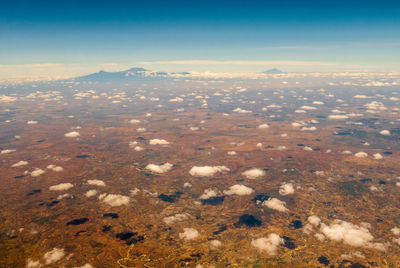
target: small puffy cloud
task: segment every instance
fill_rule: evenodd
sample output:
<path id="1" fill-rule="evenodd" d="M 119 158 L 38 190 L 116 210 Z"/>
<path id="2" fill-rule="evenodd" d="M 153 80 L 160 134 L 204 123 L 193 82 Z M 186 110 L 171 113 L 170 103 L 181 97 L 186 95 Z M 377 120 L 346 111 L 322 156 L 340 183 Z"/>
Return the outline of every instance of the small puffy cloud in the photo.
<path id="1" fill-rule="evenodd" d="M 48 169 L 52 170 L 56 172 L 62 172 L 64 170 L 61 166 L 57 166 L 52 164 L 50 165 L 48 165 L 47 168 Z"/>
<path id="2" fill-rule="evenodd" d="M 356 95 L 354 96 L 352 97 L 354 98 L 363 99 L 372 98 L 370 96 L 362 95 Z"/>
<path id="3" fill-rule="evenodd" d="M 302 106 L 299 108 L 306 110 L 317 110 L 317 108 L 312 106 Z"/>
<path id="4" fill-rule="evenodd" d="M 242 173 L 242 175 L 249 179 L 255 179 L 266 175 L 265 171 L 261 169 L 257 168 L 254 168 L 247 170 Z"/>
<path id="5" fill-rule="evenodd" d="M 38 268 L 42 267 L 42 263 L 41 265 L 40 261 L 35 261 L 30 258 L 27 261 L 26 268 Z"/>
<path id="6" fill-rule="evenodd" d="M 230 187 L 229 190 L 224 190 L 223 193 L 227 195 L 238 195 L 242 196 L 245 195 L 249 195 L 253 193 L 254 191 L 253 189 L 244 185 L 241 185 L 237 184 Z"/>
<path id="7" fill-rule="evenodd" d="M 101 180 L 95 179 L 91 179 L 93 180 L 89 180 L 86 182 L 90 185 L 99 186 L 105 186 L 105 183 Z"/>
<path id="8" fill-rule="evenodd" d="M 317 216 L 315 215 L 310 216 L 308 218 L 308 222 L 314 226 L 316 227 L 319 226 L 320 222 L 321 224 L 321 219 Z"/>
<path id="9" fill-rule="evenodd" d="M 27 121 L 27 124 L 30 125 L 37 124 L 38 122 L 39 121 L 35 121 L 31 120 L 32 121 Z"/>
<path id="10" fill-rule="evenodd" d="M 307 146 L 303 147 L 303 150 L 308 151 L 313 151 L 313 149 L 311 148 L 312 147 Z"/>
<path id="11" fill-rule="evenodd" d="M 175 97 L 177 98 L 170 99 L 169 102 L 183 102 L 184 99 L 179 97 Z"/>
<path id="12" fill-rule="evenodd" d="M 104 193 L 106 194 L 102 194 L 99 196 L 99 200 L 109 205 L 114 207 L 117 206 L 126 205 L 130 202 L 130 198 L 127 196 L 125 196 L 117 194 L 108 194 Z"/>
<path id="13" fill-rule="evenodd" d="M 71 131 L 73 132 L 69 132 L 63 135 L 66 137 L 71 138 L 79 137 L 80 135 L 80 133 L 76 131 Z"/>
<path id="14" fill-rule="evenodd" d="M 56 191 L 62 191 L 67 190 L 74 187 L 74 185 L 70 183 L 60 183 L 62 184 L 54 185 L 49 187 L 49 190 Z"/>
<path id="15" fill-rule="evenodd" d="M 92 190 L 88 190 L 85 194 L 85 196 L 89 198 L 95 196 L 97 194 L 97 190 L 93 189 Z"/>
<path id="16" fill-rule="evenodd" d="M 379 160 L 383 159 L 383 157 L 380 153 L 375 153 L 374 155 L 373 153 L 373 157 L 375 160 Z"/>
<path id="17" fill-rule="evenodd" d="M 43 257 L 45 261 L 45 264 L 48 265 L 56 262 L 60 260 L 65 256 L 65 252 L 64 249 L 52 248 L 54 249 L 50 251 L 45 253 Z"/>
<path id="18" fill-rule="evenodd" d="M 228 151 L 227 154 L 233 156 L 233 155 L 237 155 L 238 154 L 234 151 Z"/>
<path id="19" fill-rule="evenodd" d="M 284 196 L 287 195 L 293 194 L 295 192 L 294 187 L 292 183 L 289 183 L 283 182 L 280 187 L 279 190 L 279 194 Z"/>
<path id="20" fill-rule="evenodd" d="M 354 154 L 354 156 L 360 158 L 364 158 L 368 157 L 368 154 L 364 152 L 358 152 Z"/>
<path id="21" fill-rule="evenodd" d="M 179 236 L 181 239 L 190 240 L 197 238 L 199 235 L 198 231 L 196 229 L 192 228 L 184 228 L 184 232 L 183 233 L 179 233 Z"/>
<path id="22" fill-rule="evenodd" d="M 218 192 L 213 190 L 214 189 L 208 188 L 210 189 L 205 189 L 204 193 L 200 196 L 200 199 L 207 199 L 217 196 Z"/>
<path id="23" fill-rule="evenodd" d="M 267 238 L 264 237 L 252 240 L 251 245 L 255 247 L 260 251 L 265 251 L 270 255 L 276 255 L 279 244 L 280 245 L 284 243 L 284 241 L 278 234 L 272 233 L 270 234 L 269 234 Z"/>
<path id="24" fill-rule="evenodd" d="M 165 163 L 161 165 L 151 164 L 149 164 L 145 167 L 146 169 L 156 173 L 164 173 L 170 171 L 172 169 L 173 165 L 169 163 Z"/>
<path id="25" fill-rule="evenodd" d="M 388 130 L 383 130 L 378 133 L 385 136 L 390 136 L 391 134 L 392 133 Z"/>
<path id="26" fill-rule="evenodd" d="M 302 128 L 301 126 L 301 131 L 314 131 L 318 129 L 314 126 L 309 127 L 303 126 Z"/>
<path id="27" fill-rule="evenodd" d="M 223 244 L 218 240 L 211 240 L 210 243 L 212 247 L 216 248 L 221 246 Z"/>
<path id="28" fill-rule="evenodd" d="M 285 212 L 289 210 L 285 207 L 286 204 L 287 203 L 276 198 L 270 198 L 262 203 L 262 205 L 274 210 L 280 211 L 281 212 Z"/>
<path id="29" fill-rule="evenodd" d="M 391 232 L 395 235 L 400 235 L 400 228 L 396 227 L 395 227 L 391 229 Z"/>
<path id="30" fill-rule="evenodd" d="M 227 172 L 231 170 L 225 166 L 195 166 L 190 169 L 189 174 L 196 177 L 207 177 L 214 176 L 216 173 L 221 172 Z"/>
<path id="31" fill-rule="evenodd" d="M 14 149 L 4 149 L 3 151 L 2 149 L 0 153 L 2 154 L 6 154 L 11 153 L 17 151 Z"/>
<path id="32" fill-rule="evenodd" d="M 22 160 L 12 165 L 11 167 L 18 167 L 28 165 L 28 162 L 26 161 L 22 161 Z"/>
<path id="33" fill-rule="evenodd" d="M 318 105 L 322 105 L 325 103 L 321 101 L 313 101 L 313 104 Z"/>
<path id="34" fill-rule="evenodd" d="M 269 128 L 269 125 L 267 124 L 262 124 L 257 127 L 260 129 L 264 129 Z"/>
<path id="35" fill-rule="evenodd" d="M 237 108 L 233 110 L 233 112 L 242 113 L 250 113 L 253 111 L 246 110 L 239 108 Z"/>
<path id="36" fill-rule="evenodd" d="M 41 175 L 45 173 L 42 169 L 38 168 L 37 168 L 31 172 L 31 176 L 34 177 L 40 176 Z"/>
<path id="37" fill-rule="evenodd" d="M 346 119 L 350 118 L 346 115 L 329 115 L 328 118 L 331 119 L 340 120 Z"/>
<path id="38" fill-rule="evenodd" d="M 150 145 L 169 145 L 170 143 L 164 139 L 151 139 L 149 142 Z"/>
<path id="39" fill-rule="evenodd" d="M 146 130 L 146 128 L 137 128 L 136 131 L 139 132 L 145 132 Z"/>
<path id="40" fill-rule="evenodd" d="M 135 119 L 133 119 L 128 122 L 132 124 L 137 124 L 141 122 L 142 121 Z"/>
<path id="41" fill-rule="evenodd" d="M 186 213 L 182 214 L 176 214 L 172 216 L 165 217 L 163 220 L 167 225 L 170 225 L 176 222 L 183 221 L 189 218 L 189 215 Z"/>

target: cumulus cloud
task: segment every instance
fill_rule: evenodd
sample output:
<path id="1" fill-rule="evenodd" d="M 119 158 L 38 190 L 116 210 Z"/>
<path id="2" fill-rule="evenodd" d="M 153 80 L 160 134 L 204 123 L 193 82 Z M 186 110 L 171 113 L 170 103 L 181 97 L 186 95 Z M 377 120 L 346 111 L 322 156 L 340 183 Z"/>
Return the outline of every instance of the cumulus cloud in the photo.
<path id="1" fill-rule="evenodd" d="M 216 173 L 221 172 L 227 172 L 231 170 L 225 166 L 195 166 L 190 169 L 189 174 L 196 177 L 207 177 L 214 176 Z"/>
<path id="2" fill-rule="evenodd" d="M 31 172 L 31 176 L 34 177 L 40 176 L 41 175 L 45 173 L 42 169 L 38 168 L 37 168 Z"/>
<path id="3" fill-rule="evenodd" d="M 0 153 L 2 154 L 6 154 L 11 153 L 17 151 L 14 149 L 4 149 L 3 151 L 2 149 Z"/>
<path id="4" fill-rule="evenodd" d="M 104 193 L 99 196 L 99 200 L 111 206 L 119 206 L 128 204 L 130 202 L 130 198 L 127 196 L 125 196 L 117 194 L 108 194 Z"/>
<path id="5" fill-rule="evenodd" d="M 265 171 L 261 169 L 257 168 L 254 168 L 247 170 L 242 173 L 242 175 L 249 179 L 255 179 L 266 175 Z"/>
<path id="6" fill-rule="evenodd" d="M 173 165 L 169 163 L 165 163 L 161 165 L 151 164 L 149 164 L 145 167 L 146 169 L 156 173 L 164 173 L 170 171 L 172 169 Z"/>
<path id="7" fill-rule="evenodd" d="M 222 245 L 221 241 L 217 240 L 211 240 L 210 243 L 212 247 L 216 248 L 221 246 Z"/>
<path id="8" fill-rule="evenodd" d="M 310 233 L 315 229 L 317 233 L 314 235 L 322 241 L 327 238 L 333 241 L 340 242 L 356 247 L 361 247 L 372 248 L 384 251 L 386 247 L 386 245 L 382 243 L 374 242 L 374 238 L 368 229 L 372 226 L 368 223 L 362 223 L 358 225 L 348 222 L 341 220 L 336 219 L 330 224 L 324 224 L 318 216 L 313 215 L 308 218 L 309 224 L 303 228 L 306 228 L 305 233 Z"/>
<path id="9" fill-rule="evenodd" d="M 241 185 L 237 184 L 230 187 L 229 190 L 223 190 L 224 194 L 229 195 L 238 195 L 242 196 L 245 195 L 249 195 L 253 193 L 254 191 L 253 189 L 244 185 Z"/>
<path id="10" fill-rule="evenodd" d="M 101 186 L 105 186 L 105 183 L 101 180 L 95 179 L 91 179 L 93 180 L 89 180 L 86 182 L 90 185 Z"/>
<path id="11" fill-rule="evenodd" d="M 50 165 L 48 165 L 47 168 L 48 169 L 52 170 L 56 172 L 62 172 L 64 170 L 61 166 L 57 166 L 52 164 Z"/>
<path id="12" fill-rule="evenodd" d="M 27 261 L 27 263 L 26 268 L 39 268 L 43 265 L 39 262 L 41 261 L 35 261 L 30 258 Z"/>
<path id="13" fill-rule="evenodd" d="M 265 251 L 270 255 L 276 255 L 278 248 L 278 246 L 284 243 L 284 239 L 281 238 L 278 234 L 272 233 L 270 234 L 269 234 L 267 238 L 264 237 L 252 240 L 251 245 L 255 247 L 260 251 Z"/>
<path id="14" fill-rule="evenodd" d="M 383 157 L 380 153 L 375 153 L 374 155 L 373 153 L 373 157 L 375 160 L 379 160 L 383 159 Z"/>
<path id="15" fill-rule="evenodd" d="M 383 130 L 378 133 L 385 136 L 390 136 L 391 134 L 389 130 Z"/>
<path id="16" fill-rule="evenodd" d="M 141 122 L 141 121 L 136 119 L 132 119 L 128 122 L 132 124 L 137 124 Z"/>
<path id="17" fill-rule="evenodd" d="M 63 135 L 66 137 L 73 138 L 81 136 L 80 135 L 80 133 L 76 131 L 71 131 L 73 132 L 69 132 Z"/>
<path id="18" fill-rule="evenodd" d="M 227 154 L 233 156 L 233 155 L 237 155 L 238 154 L 234 151 L 228 151 Z"/>
<path id="19" fill-rule="evenodd" d="M 28 162 L 26 161 L 22 161 L 22 160 L 12 165 L 11 167 L 18 167 L 28 165 Z"/>
<path id="20" fill-rule="evenodd" d="M 269 128 L 269 125 L 267 124 L 262 124 L 257 127 L 260 129 L 264 129 Z"/>
<path id="21" fill-rule="evenodd" d="M 89 198 L 96 195 L 97 194 L 97 190 L 93 189 L 92 190 L 88 190 L 85 194 L 85 196 Z"/>
<path id="22" fill-rule="evenodd" d="M 172 216 L 164 217 L 163 221 L 168 225 L 170 225 L 176 222 L 183 221 L 189 218 L 189 214 L 185 213 L 183 214 L 176 214 Z"/>
<path id="23" fill-rule="evenodd" d="M 301 131 L 314 131 L 318 129 L 314 126 L 309 127 L 303 126 L 302 128 L 301 126 Z"/>
<path id="24" fill-rule="evenodd" d="M 210 188 L 209 189 L 205 189 L 203 194 L 200 197 L 200 199 L 207 199 L 217 196 L 218 192 Z"/>
<path id="25" fill-rule="evenodd" d="M 49 187 L 49 190 L 56 191 L 62 191 L 67 190 L 74 187 L 74 185 L 70 183 L 60 183 L 62 184 L 54 185 Z"/>
<path id="26" fill-rule="evenodd" d="M 364 152 L 358 152 L 354 154 L 354 156 L 360 158 L 364 158 L 368 157 L 368 154 Z"/>
<path id="27" fill-rule="evenodd" d="M 149 142 L 150 145 L 169 145 L 170 143 L 164 139 L 151 139 Z"/>
<path id="28" fill-rule="evenodd" d="M 281 212 L 285 212 L 289 210 L 285 207 L 286 204 L 287 203 L 276 198 L 270 198 L 262 203 L 262 205 L 274 210 L 280 211 Z"/>
<path id="29" fill-rule="evenodd" d="M 50 251 L 45 253 L 43 257 L 45 261 L 45 264 L 48 265 L 56 262 L 60 260 L 65 256 L 65 252 L 64 249 L 54 248 Z"/>
<path id="30" fill-rule="evenodd" d="M 295 192 L 294 187 L 292 183 L 289 183 L 283 182 L 280 187 L 279 190 L 279 194 L 284 196 L 287 195 L 293 194 Z"/>
<path id="31" fill-rule="evenodd" d="M 170 99 L 169 102 L 183 102 L 184 99 L 179 97 L 175 97 L 177 98 Z"/>
<path id="32" fill-rule="evenodd" d="M 183 233 L 179 233 L 179 236 L 181 239 L 190 240 L 197 238 L 199 235 L 198 231 L 196 229 L 192 228 L 184 228 L 184 232 Z"/>
<path id="33" fill-rule="evenodd" d="M 334 119 L 339 120 L 346 119 L 350 118 L 346 115 L 329 115 L 328 118 L 330 119 Z"/>
<path id="34" fill-rule="evenodd" d="M 37 124 L 38 122 L 39 121 L 35 121 L 31 120 L 32 121 L 27 121 L 27 124 L 30 125 Z"/>
<path id="35" fill-rule="evenodd" d="M 239 108 L 237 108 L 233 110 L 233 112 L 244 113 L 250 113 L 253 111 L 246 110 Z"/>

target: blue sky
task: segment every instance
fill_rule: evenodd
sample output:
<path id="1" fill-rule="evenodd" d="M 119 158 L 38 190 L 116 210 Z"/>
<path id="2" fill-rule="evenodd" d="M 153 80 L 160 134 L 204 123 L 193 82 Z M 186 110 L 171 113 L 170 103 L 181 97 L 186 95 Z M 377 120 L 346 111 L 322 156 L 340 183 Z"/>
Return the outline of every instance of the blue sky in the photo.
<path id="1" fill-rule="evenodd" d="M 19 73 L 28 72 L 33 65 L 54 75 L 63 65 L 67 73 L 86 73 L 99 69 L 115 69 L 136 66 L 169 71 L 259 71 L 275 66 L 291 71 L 336 71 L 347 70 L 400 71 L 400 3 L 393 1 L 232 1 L 142 1 L 131 0 L 127 1 L 16 1 L 2 0 L 0 12 L 0 66 L 9 70 L 22 68 Z"/>

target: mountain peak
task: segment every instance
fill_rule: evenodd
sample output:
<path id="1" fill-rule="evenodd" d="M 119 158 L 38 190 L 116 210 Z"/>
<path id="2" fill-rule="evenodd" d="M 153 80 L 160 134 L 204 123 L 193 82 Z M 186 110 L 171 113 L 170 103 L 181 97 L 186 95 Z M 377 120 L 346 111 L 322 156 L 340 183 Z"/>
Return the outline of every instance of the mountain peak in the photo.
<path id="1" fill-rule="evenodd" d="M 272 68 L 274 69 L 270 69 L 263 72 L 265 74 L 284 74 L 287 72 L 284 72 L 276 68 Z"/>

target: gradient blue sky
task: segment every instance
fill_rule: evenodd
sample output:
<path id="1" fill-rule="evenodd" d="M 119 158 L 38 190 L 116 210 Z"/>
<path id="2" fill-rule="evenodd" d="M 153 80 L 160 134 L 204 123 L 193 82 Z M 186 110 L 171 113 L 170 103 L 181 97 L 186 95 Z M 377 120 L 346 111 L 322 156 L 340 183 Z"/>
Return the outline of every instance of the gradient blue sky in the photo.
<path id="1" fill-rule="evenodd" d="M 32 68 L 40 68 L 52 75 L 63 69 L 69 74 L 87 73 L 96 69 L 120 69 L 133 66 L 141 66 L 151 69 L 171 71 L 260 71 L 275 66 L 291 71 L 338 71 L 347 70 L 400 71 L 400 1 L 256 1 L 155 1 L 151 0 L 109 1 L 34 1 L 2 0 L 0 12 L 0 73 L 9 73 L 19 68 L 24 72 L 32 72 Z M 186 62 L 189 60 L 203 60 L 203 62 Z"/>

